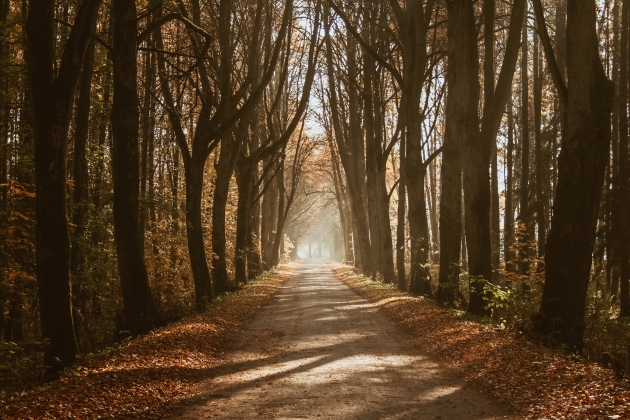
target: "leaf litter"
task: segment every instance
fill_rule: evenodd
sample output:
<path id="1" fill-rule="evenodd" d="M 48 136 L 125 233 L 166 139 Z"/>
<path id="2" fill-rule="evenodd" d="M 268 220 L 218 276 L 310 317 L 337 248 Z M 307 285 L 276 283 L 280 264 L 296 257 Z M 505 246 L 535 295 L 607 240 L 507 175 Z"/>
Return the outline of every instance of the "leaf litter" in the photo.
<path id="1" fill-rule="evenodd" d="M 528 419 L 630 419 L 630 381 L 617 379 L 613 371 L 591 362 L 576 360 L 572 357 L 555 352 L 534 341 L 521 332 L 502 331 L 497 328 L 464 319 L 451 309 L 444 308 L 434 301 L 416 297 L 358 275 L 350 266 L 337 266 L 334 271 L 338 278 L 384 311 L 413 336 L 415 342 L 449 369 L 480 386 L 483 391 L 489 392 Z"/>
<path id="2" fill-rule="evenodd" d="M 187 318 L 124 343 L 118 347 L 89 358 L 83 355 L 73 367 L 67 369 L 59 380 L 44 385 L 0 401 L 0 419 L 77 419 L 110 418 L 159 418 L 178 404 L 199 394 L 198 384 L 210 376 L 215 368 L 224 362 L 222 355 L 243 327 L 272 297 L 290 275 L 291 266 L 282 266 L 277 272 L 261 277 L 238 291 L 216 300 L 206 312 Z"/>

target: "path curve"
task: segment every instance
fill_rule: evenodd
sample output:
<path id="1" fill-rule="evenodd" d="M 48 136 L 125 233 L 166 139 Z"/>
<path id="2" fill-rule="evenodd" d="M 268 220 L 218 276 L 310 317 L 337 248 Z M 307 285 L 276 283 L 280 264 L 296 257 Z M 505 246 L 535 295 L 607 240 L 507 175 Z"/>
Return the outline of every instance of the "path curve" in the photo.
<path id="1" fill-rule="evenodd" d="M 227 362 L 216 370 L 216 377 L 203 383 L 201 397 L 187 406 L 176 418 L 193 419 L 218 418 L 268 418 L 289 419 L 306 418 L 349 419 L 517 419 L 510 412 L 479 391 L 465 385 L 462 380 L 447 373 L 412 344 L 411 337 L 399 328 L 385 315 L 333 276 L 329 265 L 319 260 L 303 260 L 269 306 L 263 309 L 245 329 L 231 351 L 226 356 Z"/>

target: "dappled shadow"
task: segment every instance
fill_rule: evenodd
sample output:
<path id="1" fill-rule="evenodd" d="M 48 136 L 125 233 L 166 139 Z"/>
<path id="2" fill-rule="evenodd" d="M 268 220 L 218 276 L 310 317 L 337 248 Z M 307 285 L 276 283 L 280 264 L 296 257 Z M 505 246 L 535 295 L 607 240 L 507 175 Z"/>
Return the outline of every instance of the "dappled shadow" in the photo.
<path id="1" fill-rule="evenodd" d="M 246 330 L 231 352 L 230 361 L 205 372 L 212 378 L 200 387 L 198 396 L 182 402 L 173 418 L 248 418 L 259 415 L 282 418 L 309 418 L 314 417 L 360 419 L 383 418 L 424 418 L 481 419 L 502 418 L 508 414 L 504 409 L 490 402 L 475 390 L 466 387 L 460 379 L 445 374 L 437 364 L 418 352 L 407 336 L 379 313 L 375 305 L 369 304 L 333 277 L 329 269 L 319 262 L 307 261 L 295 273 L 292 279 L 287 282 L 273 304 L 266 308 Z"/>

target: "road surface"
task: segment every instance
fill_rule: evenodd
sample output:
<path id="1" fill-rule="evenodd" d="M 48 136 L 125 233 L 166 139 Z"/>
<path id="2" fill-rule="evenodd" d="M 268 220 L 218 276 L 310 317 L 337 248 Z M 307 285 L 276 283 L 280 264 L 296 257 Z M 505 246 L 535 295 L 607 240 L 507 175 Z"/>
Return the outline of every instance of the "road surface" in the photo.
<path id="1" fill-rule="evenodd" d="M 269 306 L 263 309 L 246 328 L 213 378 L 203 383 L 201 398 L 190 402 L 174 418 L 194 419 L 217 418 L 233 419 L 250 418 L 299 419 L 304 418 L 349 419 L 517 419 L 506 408 L 442 369 L 419 349 L 413 346 L 411 337 L 384 314 L 333 276 L 329 265 L 320 260 L 303 260 Z"/>

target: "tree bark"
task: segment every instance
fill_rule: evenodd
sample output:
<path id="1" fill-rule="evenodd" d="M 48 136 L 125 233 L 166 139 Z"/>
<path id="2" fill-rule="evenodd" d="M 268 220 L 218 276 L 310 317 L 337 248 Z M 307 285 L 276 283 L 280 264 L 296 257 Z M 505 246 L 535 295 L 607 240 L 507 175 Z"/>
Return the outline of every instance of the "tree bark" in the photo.
<path id="1" fill-rule="evenodd" d="M 608 219 L 606 244 L 607 266 L 606 278 L 609 289 L 612 296 L 616 297 L 619 287 L 619 277 L 618 262 L 616 257 L 617 251 L 617 240 L 618 236 L 613 231 L 615 210 L 613 204 L 615 194 L 614 190 L 618 172 L 618 164 L 619 158 L 618 154 L 619 150 L 619 108 L 618 99 L 619 82 L 620 40 L 620 12 L 621 0 L 615 0 L 612 11 L 613 17 L 612 76 L 612 80 L 616 87 L 613 100 L 611 141 L 612 155 L 611 173 L 609 175 L 608 183 L 609 191 L 612 184 L 612 192 L 606 193 L 606 199 L 605 204 L 608 210 L 607 215 Z M 559 4 L 562 1 L 557 0 Z"/>
<path id="2" fill-rule="evenodd" d="M 235 249 L 235 260 L 234 264 L 235 270 L 235 280 L 236 284 L 241 283 L 246 284 L 248 279 L 247 275 L 248 255 L 248 236 L 250 232 L 250 223 L 251 196 L 253 185 L 253 171 L 254 167 L 253 162 L 245 160 L 240 155 L 236 169 L 236 178 L 238 190 L 237 219 Z"/>
<path id="3" fill-rule="evenodd" d="M 548 185 L 548 180 L 546 176 L 546 168 L 548 163 L 544 156 L 543 150 L 542 127 L 542 105 L 543 83 L 543 73 L 541 52 L 539 46 L 538 36 L 535 33 L 534 38 L 534 113 L 535 149 L 535 167 L 536 209 L 537 238 L 538 256 L 539 259 L 544 259 L 547 227 L 547 209 L 548 205 L 547 200 L 546 189 Z M 537 269 L 540 271 L 544 269 L 544 263 L 540 262 Z"/>
<path id="4" fill-rule="evenodd" d="M 270 262 L 271 266 L 274 267 L 279 264 L 281 256 L 281 248 L 284 241 L 285 202 L 285 198 L 286 194 L 285 190 L 284 175 L 285 171 L 284 169 L 285 163 L 284 157 L 280 163 L 280 167 L 277 174 L 278 196 L 277 213 L 276 231 L 274 236 Z"/>
<path id="5" fill-rule="evenodd" d="M 195 284 L 195 298 L 196 310 L 199 312 L 203 311 L 212 300 L 213 296 L 212 286 L 209 269 L 206 256 L 202 222 L 202 201 L 203 183 L 206 159 L 195 158 L 190 165 L 185 166 L 186 188 L 186 231 L 191 263 L 191 267 Z"/>
<path id="6" fill-rule="evenodd" d="M 259 192 L 258 187 L 258 166 L 255 164 L 252 180 L 252 187 L 250 205 L 250 214 L 249 227 L 247 237 L 247 277 L 249 281 L 253 281 L 256 277 L 262 273 L 262 268 L 260 234 L 261 208 L 260 200 L 256 198 Z"/>
<path id="7" fill-rule="evenodd" d="M 513 260 L 514 256 L 511 248 L 514 242 L 514 209 L 513 205 L 514 193 L 514 187 L 513 172 L 514 166 L 513 162 L 514 146 L 514 124 L 512 99 L 510 98 L 507 107 L 508 140 L 506 154 L 506 173 L 507 171 L 506 182 L 505 210 L 504 219 L 504 249 L 505 269 L 508 271 L 514 271 Z"/>
<path id="8" fill-rule="evenodd" d="M 25 26 L 27 35 L 26 48 L 26 59 L 29 72 L 29 85 L 33 110 L 35 146 L 35 162 L 37 191 L 36 200 L 36 267 L 42 337 L 51 341 L 44 351 L 44 363 L 46 368 L 45 380 L 55 379 L 63 368 L 75 359 L 77 347 L 72 318 L 70 280 L 70 244 L 66 211 L 66 164 L 67 134 L 70 122 L 73 100 L 82 62 L 90 40 L 100 4 L 100 0 L 84 0 L 78 7 L 74 25 L 66 42 L 60 64 L 55 76 L 54 0 L 29 0 L 29 12 Z"/>
<path id="9" fill-rule="evenodd" d="M 614 212 L 617 216 L 612 219 L 616 222 L 614 230 L 617 235 L 617 251 L 619 264 L 620 304 L 620 316 L 627 317 L 630 313 L 629 257 L 630 239 L 628 235 L 630 224 L 628 210 L 630 206 L 628 168 L 628 113 L 627 109 L 628 99 L 628 58 L 629 36 L 628 30 L 630 10 L 630 0 L 624 0 L 622 7 L 621 33 L 620 48 L 621 52 L 620 57 L 618 109 L 619 125 L 619 141 L 618 164 Z"/>
<path id="10" fill-rule="evenodd" d="M 273 176 L 266 182 L 270 183 L 263 197 L 263 214 L 261 230 L 262 234 L 263 264 L 265 265 L 265 269 L 269 270 L 273 267 L 271 264 L 271 257 L 275 233 L 277 224 L 278 196 L 277 180 L 275 176 Z"/>
<path id="11" fill-rule="evenodd" d="M 495 0 L 485 0 L 483 9 L 484 33 L 484 109 L 488 109 L 492 102 L 494 96 L 495 82 L 494 57 L 494 34 Z M 497 150 L 496 139 L 493 139 L 491 149 L 491 238 L 493 277 L 493 282 L 497 277 L 498 272 L 500 265 L 500 216 L 498 176 L 497 169 Z"/>
<path id="12" fill-rule="evenodd" d="M 94 61 L 94 41 L 90 41 L 85 55 L 79 87 L 79 97 L 77 104 L 73 164 L 74 191 L 73 196 L 74 205 L 73 220 L 74 228 L 72 240 L 71 259 L 71 267 L 73 274 L 78 274 L 81 268 L 83 256 L 82 239 L 86 231 L 88 208 L 88 190 L 89 184 L 86 152 L 89 133 L 89 124 L 92 80 Z"/>
<path id="13" fill-rule="evenodd" d="M 73 196 L 73 219 L 74 229 L 72 233 L 71 256 L 72 289 L 73 301 L 73 318 L 75 333 L 78 337 L 83 318 L 78 312 L 85 313 L 85 304 L 87 297 L 85 293 L 85 280 L 83 276 L 86 260 L 86 243 L 84 239 L 86 233 L 89 210 L 88 202 L 89 198 L 89 187 L 87 153 L 86 153 L 89 134 L 89 124 L 92 80 L 94 63 L 94 43 L 93 39 L 88 46 L 84 59 L 81 77 L 79 84 L 79 98 L 77 102 L 73 164 L 74 191 Z"/>
<path id="14" fill-rule="evenodd" d="M 114 196 L 113 202 L 114 224 L 114 236 L 123 297 L 125 324 L 134 335 L 147 331 L 153 326 L 154 309 L 143 252 L 143 238 L 140 226 L 139 186 L 140 182 L 139 165 L 139 117 L 137 83 L 137 18 L 135 1 L 123 0 L 114 0 L 113 7 L 114 26 L 113 77 L 112 132 L 113 136 L 112 165 Z"/>
<path id="15" fill-rule="evenodd" d="M 417 107 L 408 106 L 407 116 L 411 119 L 407 121 L 408 138 L 407 143 L 405 174 L 409 196 L 409 204 L 408 215 L 411 246 L 411 260 L 409 286 L 409 292 L 421 295 L 433 296 L 430 284 L 430 275 L 428 267 L 429 235 L 424 186 L 424 178 L 426 174 L 426 168 L 422 161 L 420 144 L 421 140 L 421 122 Z"/>
<path id="16" fill-rule="evenodd" d="M 259 195 L 259 161 L 252 166 L 251 189 L 249 207 L 249 228 L 247 234 L 247 279 L 251 281 L 262 273 L 261 246 L 260 236 L 261 206 Z M 256 119 L 253 125 L 253 136 L 251 140 L 253 148 L 260 147 L 261 127 Z"/>
<path id="17" fill-rule="evenodd" d="M 147 193 L 148 185 L 149 170 L 153 165 L 149 161 L 150 153 L 153 149 L 155 124 L 155 103 L 152 90 L 155 78 L 154 67 L 154 55 L 148 51 L 145 54 L 145 67 L 144 72 L 145 80 L 144 89 L 142 125 L 141 173 L 140 195 L 143 201 L 140 214 L 140 226 L 142 235 L 144 239 L 149 210 L 152 201 Z M 149 46 L 154 43 L 148 42 Z"/>
<path id="18" fill-rule="evenodd" d="M 213 204 L 212 217 L 212 233 L 213 259 L 212 263 L 213 285 L 214 296 L 218 296 L 223 293 L 233 289 L 230 285 L 227 270 L 226 243 L 226 209 L 229 192 L 229 185 L 233 174 L 239 147 L 232 134 L 230 133 L 222 137 L 220 155 L 216 171 L 216 177 Z"/>
<path id="19" fill-rule="evenodd" d="M 473 64 L 464 44 L 467 34 L 466 28 L 469 23 L 466 10 L 462 10 L 463 4 L 451 3 L 448 10 L 448 54 L 447 83 L 449 87 L 446 100 L 445 119 L 445 130 L 443 147 L 441 175 L 442 191 L 440 202 L 440 260 L 439 283 L 437 295 L 438 301 L 452 304 L 459 285 L 460 255 L 462 244 L 462 171 L 461 167 L 462 139 L 476 128 L 470 124 L 476 118 L 472 113 L 472 108 L 470 104 L 470 82 L 467 68 Z"/>
<path id="20" fill-rule="evenodd" d="M 92 204 L 96 209 L 100 209 L 101 205 L 101 193 L 103 186 L 103 178 L 105 171 L 105 146 L 108 136 L 112 134 L 108 128 L 111 118 L 106 117 L 110 111 L 111 83 L 111 75 L 112 71 L 111 64 L 111 52 L 108 52 L 106 63 L 102 72 L 100 82 L 103 87 L 103 98 L 100 110 L 101 116 L 98 126 L 98 139 L 97 160 L 96 167 L 94 171 L 94 189 L 92 193 Z M 92 234 L 92 241 L 95 247 L 98 247 L 99 243 L 102 239 L 101 232 L 94 230 Z M 113 19 L 110 13 L 108 25 L 108 41 L 113 40 Z"/>
<path id="21" fill-rule="evenodd" d="M 406 160 L 405 156 L 406 144 L 406 133 L 401 133 L 399 163 L 400 167 L 398 193 L 397 223 L 396 242 L 397 285 L 400 291 L 407 291 L 407 283 L 405 261 L 405 254 L 407 245 L 407 241 L 405 228 L 406 216 L 406 183 L 405 170 Z"/>
<path id="22" fill-rule="evenodd" d="M 463 138 L 463 169 L 464 177 L 466 238 L 469 259 L 470 293 L 468 312 L 485 316 L 488 312 L 483 298 L 485 282 L 492 279 L 490 224 L 490 176 L 489 172 L 492 143 L 496 141 L 496 137 L 508 99 L 518 56 L 518 49 L 520 41 L 520 32 L 527 4 L 525 0 L 516 0 L 513 5 L 504 58 L 495 90 L 489 103 L 485 105 L 480 130 L 475 134 Z M 475 109 L 479 94 L 478 82 L 472 71 L 478 68 L 478 52 L 472 36 L 474 24 L 469 24 L 467 45 L 465 44 L 473 66 L 468 70 L 472 72 L 468 77 L 472 99 L 470 107 Z M 467 13 L 472 16 L 472 9 Z M 469 123 L 474 126 L 472 118 Z M 474 121 L 479 121 L 477 116 Z"/>
<path id="23" fill-rule="evenodd" d="M 539 329 L 544 332 L 559 331 L 561 340 L 568 344 L 569 348 L 580 347 L 582 343 L 586 297 L 589 280 L 595 231 L 602 188 L 610 147 L 610 120 L 614 88 L 611 82 L 606 78 L 598 52 L 599 45 L 596 30 L 596 1 L 570 0 L 567 5 L 567 76 L 568 86 L 567 123 L 563 137 L 558 166 L 558 183 L 553 215 L 547 243 L 545 283 L 543 291 Z"/>
<path id="24" fill-rule="evenodd" d="M 489 152 L 486 158 L 479 146 L 479 123 L 477 106 L 479 99 L 479 84 L 477 77 L 479 68 L 473 7 L 471 2 L 464 1 L 454 1 L 449 4 L 449 51 L 453 61 L 453 70 L 460 81 L 457 85 L 458 100 L 452 99 L 457 107 L 462 153 L 463 184 L 465 196 L 465 217 L 466 235 L 471 281 L 471 290 L 468 311 L 475 313 L 483 313 L 485 306 L 482 297 L 484 284 L 482 279 L 490 280 L 489 252 L 487 252 L 488 262 L 483 257 L 484 251 L 489 251 L 490 229 L 489 211 L 490 197 L 489 184 L 486 189 L 480 188 L 490 181 L 489 166 Z M 451 86 L 447 102 L 451 101 Z M 446 242 L 446 236 L 442 234 L 442 241 Z M 443 195 L 448 194 L 443 189 Z M 444 270 L 450 270 L 447 265 Z"/>
<path id="25" fill-rule="evenodd" d="M 9 75 L 7 70 L 9 66 L 9 34 L 7 22 L 9 7 L 9 0 L 0 0 L 0 166 L 0 184 L 4 185 L 0 189 L 0 217 L 7 215 L 8 205 L 8 189 L 6 186 L 8 179 L 8 150 L 9 120 L 10 116 L 9 109 Z M 3 309 L 2 305 L 0 302 L 0 309 Z M 4 321 L 0 320 L 0 324 Z"/>
<path id="26" fill-rule="evenodd" d="M 366 135 L 366 168 L 367 182 L 370 187 L 367 192 L 371 252 L 374 274 L 380 274 L 386 284 L 394 281 L 395 275 L 394 271 L 391 232 L 389 221 L 389 202 L 385 182 L 385 169 L 383 163 L 382 141 L 381 137 L 383 130 L 379 123 L 381 117 L 378 87 L 378 78 L 373 57 L 364 55 L 364 72 L 366 80 L 363 91 L 365 98 L 365 108 L 364 127 Z"/>
<path id="27" fill-rule="evenodd" d="M 272 226 L 273 224 L 272 209 L 277 207 L 271 204 L 275 202 L 274 192 L 275 190 L 274 183 L 274 179 L 267 173 L 265 183 L 269 184 L 264 191 L 262 198 L 261 211 L 261 248 L 263 269 L 268 270 L 270 269 L 270 254 L 271 232 L 275 230 Z M 269 162 L 263 160 L 263 164 L 266 166 Z"/>
<path id="28" fill-rule="evenodd" d="M 521 55 L 521 173 L 520 196 L 520 208 L 518 220 L 517 234 L 520 242 L 519 251 L 520 273 L 526 275 L 529 271 L 529 259 L 530 257 L 528 229 L 530 221 L 529 210 L 529 148 L 529 91 L 528 68 L 528 38 L 527 25 L 523 24 L 522 32 L 523 41 Z"/>

